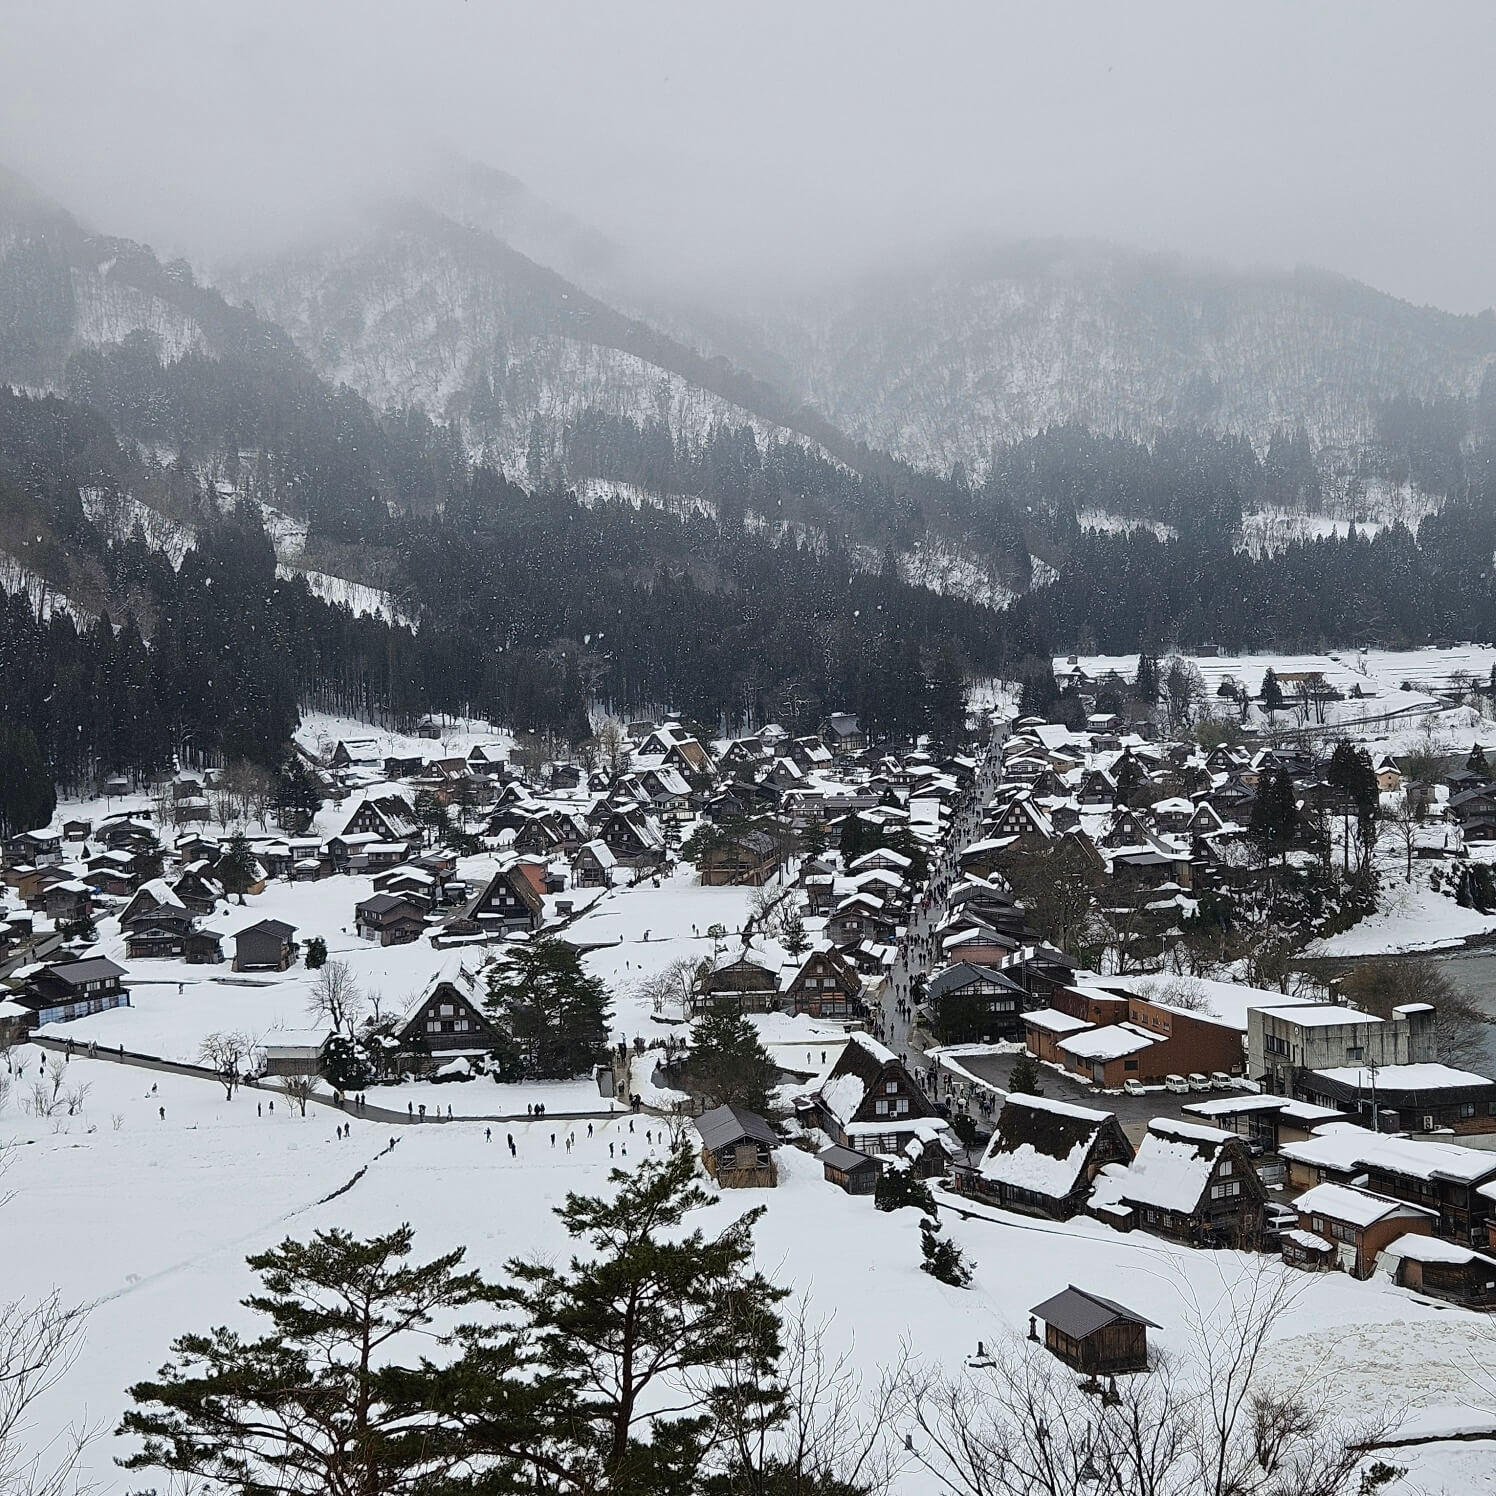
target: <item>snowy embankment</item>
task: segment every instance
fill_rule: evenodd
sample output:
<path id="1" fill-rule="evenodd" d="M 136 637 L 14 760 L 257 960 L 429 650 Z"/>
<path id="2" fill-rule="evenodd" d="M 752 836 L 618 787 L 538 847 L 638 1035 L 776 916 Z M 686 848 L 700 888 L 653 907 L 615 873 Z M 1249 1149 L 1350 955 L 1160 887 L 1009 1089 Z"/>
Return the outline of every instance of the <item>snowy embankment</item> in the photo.
<path id="1" fill-rule="evenodd" d="M 497 1277 L 509 1257 L 564 1254 L 566 1240 L 552 1212 L 569 1191 L 605 1190 L 607 1171 L 665 1147 L 663 1127 L 643 1116 L 561 1128 L 547 1120 L 509 1124 L 517 1155 L 475 1121 L 400 1130 L 393 1150 L 389 1127 L 327 1109 L 260 1111 L 264 1094 L 241 1090 L 230 1103 L 218 1085 L 78 1058 L 67 1067 L 69 1084 L 89 1086 L 82 1115 L 58 1120 L 20 1115 L 13 1099 L 5 1123 L 18 1142 L 7 1179 L 9 1220 L 22 1230 L 45 1223 L 48 1251 L 13 1254 L 7 1292 L 33 1299 L 57 1287 L 65 1301 L 87 1304 L 87 1351 L 42 1403 L 30 1438 L 42 1443 L 86 1410 L 107 1432 L 127 1405 L 123 1389 L 162 1364 L 174 1335 L 216 1324 L 249 1325 L 239 1301 L 252 1286 L 243 1258 L 284 1238 L 335 1226 L 364 1236 L 412 1221 L 419 1260 L 461 1244 L 471 1266 Z M 1108 1290 L 1160 1324 L 1150 1341 L 1188 1366 L 1193 1352 L 1187 1320 L 1198 1304 L 1213 1328 L 1227 1311 L 1224 1297 L 1256 1261 L 1239 1253 L 1190 1251 L 1138 1233 L 1126 1237 L 1086 1219 L 1058 1224 L 983 1210 L 970 1219 L 945 1211 L 946 1229 L 977 1264 L 971 1290 L 950 1289 L 921 1273 L 917 1212 L 882 1213 L 828 1185 L 815 1158 L 782 1146 L 779 1189 L 724 1192 L 702 1223 L 715 1230 L 746 1208 L 767 1207 L 755 1234 L 763 1270 L 807 1299 L 807 1310 L 870 1385 L 909 1345 L 919 1357 L 956 1375 L 980 1338 L 989 1346 L 1025 1334 L 1029 1307 L 1070 1283 Z M 1490 1328 L 1479 1316 L 1432 1305 L 1382 1283 L 1328 1273 L 1292 1283 L 1300 1299 L 1269 1357 L 1286 1370 L 1316 1369 L 1349 1405 L 1380 1406 L 1394 1386 L 1414 1405 L 1443 1410 L 1469 1399 L 1464 1367 Z M 87 1452 L 88 1471 L 106 1496 L 133 1488 L 111 1462 L 123 1447 L 106 1432 Z M 933 1490 L 910 1470 L 898 1488 L 912 1496 Z M 38 1051 L 25 1047 L 15 1057 L 30 1079 Z M 1444 1471 L 1432 1449 L 1420 1457 L 1423 1472 Z M 100 1221 L 107 1221 L 109 1250 L 98 1251 Z"/>

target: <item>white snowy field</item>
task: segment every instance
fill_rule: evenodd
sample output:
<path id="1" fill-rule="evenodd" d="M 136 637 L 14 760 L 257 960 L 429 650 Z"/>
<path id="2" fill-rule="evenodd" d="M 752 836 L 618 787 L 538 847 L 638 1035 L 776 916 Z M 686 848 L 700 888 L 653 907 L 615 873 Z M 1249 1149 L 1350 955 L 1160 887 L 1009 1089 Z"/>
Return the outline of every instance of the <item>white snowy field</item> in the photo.
<path id="1" fill-rule="evenodd" d="M 551 1212 L 569 1190 L 604 1191 L 609 1163 L 625 1164 L 662 1145 L 658 1121 L 644 1116 L 559 1128 L 548 1122 L 510 1124 L 518 1155 L 476 1122 L 401 1129 L 390 1152 L 391 1128 L 330 1111 L 255 1113 L 264 1096 L 245 1090 L 228 1103 L 217 1085 L 75 1057 L 66 1079 L 91 1086 L 82 1116 L 56 1121 L 20 1114 L 14 1094 L 2 1117 L 9 1140 L 7 1240 L 32 1245 L 9 1253 L 7 1294 L 31 1298 L 57 1287 L 67 1301 L 88 1305 L 85 1352 L 41 1406 L 29 1437 L 38 1447 L 66 1425 L 83 1420 L 103 1430 L 87 1459 L 102 1494 L 132 1489 L 111 1462 L 119 1446 L 109 1433 L 126 1404 L 124 1388 L 161 1365 L 174 1335 L 219 1324 L 250 1325 L 238 1301 L 253 1286 L 244 1255 L 330 1225 L 366 1235 L 412 1221 L 421 1258 L 462 1244 L 472 1265 L 497 1276 L 508 1257 L 562 1251 L 565 1241 Z M 957 1375 L 977 1344 L 1025 1332 L 1029 1307 L 1071 1282 L 1116 1296 L 1162 1325 L 1153 1343 L 1181 1357 L 1191 1354 L 1186 1319 L 1192 1299 L 1212 1307 L 1252 1264 L 1240 1254 L 1196 1252 L 1082 1221 L 1059 1225 L 991 1212 L 969 1221 L 946 1214 L 947 1229 L 977 1263 L 973 1289 L 948 1289 L 920 1272 L 916 1213 L 883 1214 L 825 1183 L 815 1159 L 784 1147 L 780 1189 L 726 1193 L 702 1223 L 719 1227 L 750 1205 L 768 1207 L 756 1233 L 760 1267 L 800 1295 L 870 1381 L 905 1347 Z M 1382 1405 L 1392 1389 L 1428 1423 L 1447 1422 L 1472 1394 L 1463 1366 L 1492 1347 L 1490 1322 L 1388 1287 L 1328 1274 L 1293 1278 L 1298 1303 L 1271 1351 L 1279 1367 L 1316 1367 L 1348 1410 Z M 1496 1464 L 1478 1445 L 1419 1455 L 1419 1484 L 1404 1493 L 1488 1489 Z M 31 1078 L 39 1052 L 28 1046 L 15 1056 Z M 898 1489 L 920 1496 L 928 1489 L 910 1472 Z M 334 1129 L 346 1119 L 352 1135 L 340 1141 Z"/>

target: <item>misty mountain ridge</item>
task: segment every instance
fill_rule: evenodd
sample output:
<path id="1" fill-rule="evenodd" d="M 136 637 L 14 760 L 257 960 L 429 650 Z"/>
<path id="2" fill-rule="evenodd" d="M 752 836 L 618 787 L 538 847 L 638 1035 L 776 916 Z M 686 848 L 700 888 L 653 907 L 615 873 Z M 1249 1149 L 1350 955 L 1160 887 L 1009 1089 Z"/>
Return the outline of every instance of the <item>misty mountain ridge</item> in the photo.
<path id="1" fill-rule="evenodd" d="M 429 173 L 422 201 L 385 205 L 335 241 L 205 273 L 209 282 L 268 321 L 234 319 L 180 261 L 166 268 L 136 246 L 92 234 L 12 177 L 0 181 L 0 340 L 9 337 L 5 375 L 36 386 L 55 378 L 66 350 L 148 332 L 169 358 L 284 329 L 313 370 L 364 395 L 376 409 L 413 407 L 462 426 L 469 448 L 515 474 L 564 457 L 566 428 L 588 409 L 667 427 L 674 438 L 700 441 L 721 424 L 750 426 L 762 437 L 805 440 L 837 460 L 860 467 L 867 447 L 929 471 L 985 473 L 995 448 L 1062 424 L 1148 440 L 1154 431 L 1182 426 L 1245 435 L 1261 450 L 1273 434 L 1303 426 L 1317 450 L 1357 449 L 1375 440 L 1378 405 L 1400 394 L 1423 400 L 1471 398 L 1496 354 L 1496 320 L 1416 307 L 1325 271 L 1236 272 L 1090 242 L 1038 241 L 954 252 L 937 266 L 913 266 L 771 300 L 740 290 L 707 307 L 695 291 L 667 300 L 620 248 L 505 173 L 456 162 Z M 49 353 L 15 345 L 20 302 L 31 322 L 52 317 Z"/>
<path id="2" fill-rule="evenodd" d="M 1462 316 L 1410 304 L 1326 271 L 1238 272 L 1091 242 L 1050 240 L 954 251 L 945 260 L 771 297 L 736 289 L 711 306 L 695 288 L 672 297 L 600 236 L 590 238 L 511 178 L 475 172 L 430 195 L 426 209 L 390 215 L 357 246 L 335 246 L 314 263 L 291 255 L 237 270 L 224 283 L 288 329 L 322 373 L 347 380 L 376 404 L 416 404 L 442 419 L 459 419 L 493 390 L 499 422 L 487 436 L 510 471 L 537 418 L 552 445 L 579 407 L 666 421 L 674 435 L 696 439 L 722 419 L 800 434 L 846 462 L 864 445 L 930 471 L 984 473 L 995 447 L 1065 424 L 1147 440 L 1155 430 L 1181 426 L 1245 435 L 1261 450 L 1275 433 L 1303 426 L 1317 449 L 1355 449 L 1375 440 L 1377 406 L 1401 394 L 1427 401 L 1471 398 L 1496 354 L 1496 316 Z M 561 256 L 577 279 L 536 296 L 535 265 L 572 277 L 546 254 Z M 457 251 L 440 226 L 455 212 L 475 239 Z M 482 240 L 520 247 L 530 267 L 482 250 Z M 582 280 L 599 293 L 583 307 L 562 305 Z M 632 324 L 625 337 L 607 311 Z"/>

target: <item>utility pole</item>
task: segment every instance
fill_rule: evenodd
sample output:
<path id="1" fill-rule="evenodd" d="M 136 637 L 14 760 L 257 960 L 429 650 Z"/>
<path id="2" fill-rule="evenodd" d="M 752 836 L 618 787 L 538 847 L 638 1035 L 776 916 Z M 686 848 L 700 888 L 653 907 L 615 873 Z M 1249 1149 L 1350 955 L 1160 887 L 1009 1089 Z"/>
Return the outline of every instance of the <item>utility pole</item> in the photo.
<path id="1" fill-rule="evenodd" d="M 1379 1111 L 1377 1103 L 1376 1082 L 1376 1077 L 1378 1066 L 1374 1060 L 1368 1060 L 1365 1068 L 1370 1078 L 1372 1110 L 1373 1133 L 1379 1133 Z"/>

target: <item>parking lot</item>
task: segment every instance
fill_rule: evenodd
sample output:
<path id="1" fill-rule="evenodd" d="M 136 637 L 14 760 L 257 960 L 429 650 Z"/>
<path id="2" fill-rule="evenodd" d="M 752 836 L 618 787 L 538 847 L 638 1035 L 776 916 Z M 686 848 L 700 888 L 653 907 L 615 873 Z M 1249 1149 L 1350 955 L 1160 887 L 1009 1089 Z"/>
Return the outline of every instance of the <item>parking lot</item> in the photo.
<path id="1" fill-rule="evenodd" d="M 1167 1117 L 1200 1122 L 1183 1110 L 1186 1105 L 1226 1095 L 1241 1094 L 1233 1089 L 1181 1094 L 1152 1088 L 1144 1096 L 1098 1092 L 1047 1066 L 1040 1066 L 1043 1094 L 1048 1097 L 1111 1112 L 1116 1115 L 1130 1138 L 1135 1142 L 1146 1131 L 1148 1122 L 1155 1117 Z M 1011 1070 L 1019 1056 L 1013 1055 L 962 1057 L 963 1068 L 1006 1091 Z"/>

